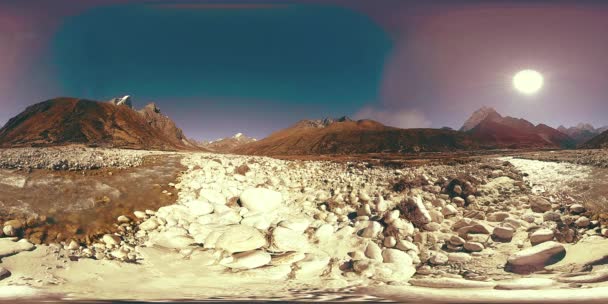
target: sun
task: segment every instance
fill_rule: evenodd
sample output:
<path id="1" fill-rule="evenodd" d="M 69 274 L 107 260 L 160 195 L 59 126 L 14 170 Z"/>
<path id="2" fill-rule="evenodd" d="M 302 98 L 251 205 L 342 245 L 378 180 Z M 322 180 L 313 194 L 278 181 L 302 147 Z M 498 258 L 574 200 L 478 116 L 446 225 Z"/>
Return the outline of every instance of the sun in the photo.
<path id="1" fill-rule="evenodd" d="M 513 84 L 516 90 L 524 94 L 530 95 L 538 92 L 543 86 L 544 80 L 542 74 L 534 70 L 527 69 L 517 72 L 513 78 Z"/>

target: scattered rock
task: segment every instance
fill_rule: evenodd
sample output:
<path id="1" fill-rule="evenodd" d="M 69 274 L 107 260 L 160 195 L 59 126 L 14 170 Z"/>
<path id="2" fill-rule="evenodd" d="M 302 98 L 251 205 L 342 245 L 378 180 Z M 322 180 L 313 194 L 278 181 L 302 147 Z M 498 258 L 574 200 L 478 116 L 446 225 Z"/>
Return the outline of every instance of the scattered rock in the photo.
<path id="1" fill-rule="evenodd" d="M 532 272 L 544 268 L 544 266 L 552 264 L 557 262 L 565 256 L 566 250 L 562 244 L 552 241 L 548 241 L 523 250 L 515 254 L 508 258 L 507 270 L 518 273 Z"/>

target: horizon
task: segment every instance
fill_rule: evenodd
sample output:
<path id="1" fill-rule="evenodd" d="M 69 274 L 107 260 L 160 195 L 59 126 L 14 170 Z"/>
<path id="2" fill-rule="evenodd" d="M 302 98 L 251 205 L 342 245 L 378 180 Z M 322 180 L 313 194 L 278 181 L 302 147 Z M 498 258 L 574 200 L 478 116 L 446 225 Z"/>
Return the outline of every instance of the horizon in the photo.
<path id="1" fill-rule="evenodd" d="M 300 120 L 345 116 L 375 120 L 387 125 L 403 128 L 450 127 L 457 130 L 472 113 L 483 106 L 493 107 L 502 115 L 526 119 L 536 125 L 542 123 L 554 128 L 589 123 L 598 128 L 608 125 L 602 114 L 608 111 L 608 95 L 603 88 L 608 80 L 605 63 L 594 60 L 608 51 L 604 30 L 608 25 L 608 4 L 601 1 L 536 1 L 526 4 L 516 1 L 430 1 L 426 2 L 382 0 L 372 5 L 361 0 L 217 1 L 161 1 L 152 3 L 141 0 L 82 1 L 61 0 L 50 3 L 35 0 L 0 2 L 0 16 L 7 31 L 0 38 L 0 92 L 0 126 L 29 106 L 55 96 L 69 96 L 104 101 L 117 96 L 132 94 L 137 109 L 153 101 L 192 139 L 213 140 L 242 133 L 255 138 L 263 138 Z M 522 69 L 537 69 L 544 77 L 544 86 L 535 94 L 522 94 L 512 87 L 511 78 Z"/>
<path id="2" fill-rule="evenodd" d="M 238 132 L 221 137 L 213 138 L 201 138 L 190 136 L 186 130 L 183 131 L 187 138 L 202 142 L 212 142 L 233 137 L 238 134 L 247 136 L 256 140 L 260 140 L 265 138 L 272 133 L 289 127 L 300 121 L 307 120 L 312 120 L 335 119 L 342 117 L 346 117 L 356 121 L 361 120 L 373 120 L 375 119 L 361 117 L 355 118 L 350 115 L 339 115 L 337 116 L 327 116 L 312 118 L 301 118 L 275 130 L 262 137 L 256 137 L 243 132 Z M 526 120 L 535 125 L 545 124 L 557 130 L 561 127 L 565 127 L 567 129 L 580 127 L 582 125 L 591 125 L 596 130 L 608 128 L 608 124 L 604 125 L 596 125 L 585 122 L 581 122 L 571 125 L 549 125 L 542 122 L 536 122 L 529 120 L 524 117 L 516 117 L 512 116 L 507 113 L 502 113 L 494 108 L 484 105 L 473 111 L 466 117 L 462 121 L 460 125 L 456 126 L 428 127 L 420 127 L 423 128 L 439 129 L 448 127 L 456 131 L 460 131 L 460 129 L 469 117 L 476 112 L 484 108 L 489 108 L 495 111 L 503 117 L 509 117 Z M 138 110 L 142 109 L 147 105 L 156 102 L 139 102 L 132 96 L 130 96 L 133 102 L 133 109 Z M 61 96 L 45 100 L 46 101 L 61 98 L 77 98 L 75 97 Z M 162 114 L 167 116 L 172 120 L 176 121 L 174 118 L 166 114 L 164 110 L 160 108 Z M 0 122 L 0 128 L 4 126 L 8 121 Z M 413 127 L 411 128 L 402 128 L 405 129 L 414 129 L 419 127 Z M 98 102 L 110 102 L 108 101 L 104 101 L 94 100 Z M 177 127 L 181 129 L 180 125 L 177 122 Z M 86 98 L 78 98 L 80 99 L 91 100 Z M 25 106 L 28 107 L 34 104 Z M 384 124 L 388 126 L 392 125 Z"/>

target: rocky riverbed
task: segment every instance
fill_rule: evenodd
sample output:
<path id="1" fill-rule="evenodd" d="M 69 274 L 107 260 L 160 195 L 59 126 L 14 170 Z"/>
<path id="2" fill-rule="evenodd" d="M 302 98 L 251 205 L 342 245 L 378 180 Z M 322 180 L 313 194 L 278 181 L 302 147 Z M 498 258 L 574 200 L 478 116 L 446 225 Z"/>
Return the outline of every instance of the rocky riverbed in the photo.
<path id="1" fill-rule="evenodd" d="M 0 286 L 25 286 L 35 292 L 82 298 L 143 299 L 206 299 L 210 298 L 302 300 L 304 294 L 346 298 L 357 291 L 364 294 L 359 299 L 377 301 L 373 296 L 403 301 L 456 302 L 475 294 L 490 302 L 493 291 L 502 298 L 506 289 L 514 298 L 533 299 L 532 290 L 540 297 L 565 288 L 584 298 L 590 295 L 608 297 L 604 287 L 608 270 L 603 264 L 608 251 L 606 227 L 585 201 L 580 201 L 568 192 L 578 189 L 568 185 L 589 179 L 589 167 L 559 164 L 508 158 L 483 158 L 479 161 L 459 164 L 393 168 L 363 162 L 291 161 L 260 157 L 191 153 L 180 159 L 185 170 L 178 180 L 169 184 L 178 197 L 176 203 L 156 210 L 139 210 L 116 217 L 116 230 L 86 244 L 75 240 L 37 247 L 26 240 L 0 239 L 2 266 L 5 270 Z M 3 223 L 17 230 L 18 223 Z M 557 179 L 536 178 L 545 174 Z M 451 300 L 444 298 L 449 293 L 455 294 Z M 447 293 L 433 292 L 447 289 Z"/>

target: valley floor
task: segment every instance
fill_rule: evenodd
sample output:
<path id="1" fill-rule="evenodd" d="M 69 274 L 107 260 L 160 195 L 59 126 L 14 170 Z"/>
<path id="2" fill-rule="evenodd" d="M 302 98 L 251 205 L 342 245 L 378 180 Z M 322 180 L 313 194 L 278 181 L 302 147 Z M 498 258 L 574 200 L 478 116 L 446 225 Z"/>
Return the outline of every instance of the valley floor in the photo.
<path id="1" fill-rule="evenodd" d="M 606 201 L 607 169 L 573 163 L 495 156 L 462 157 L 458 161 L 389 163 L 366 161 L 277 160 L 272 158 L 200 153 L 172 153 L 85 149 L 78 153 L 78 159 L 128 158 L 135 166 L 151 155 L 178 160 L 180 164 L 167 162 L 181 171 L 179 177 L 163 185 L 167 189 L 155 195 L 174 196 L 174 200 L 165 202 L 153 209 L 143 209 L 116 217 L 113 230 L 82 240 L 75 238 L 48 240 L 46 245 L 34 245 L 31 238 L 16 240 L 26 231 L 43 227 L 40 208 L 30 213 L 37 221 L 20 218 L 4 218 L 3 231 L 8 236 L 0 239 L 0 299 L 82 299 L 170 300 L 174 299 L 318 301 L 393 301 L 413 303 L 605 303 L 608 299 L 608 239 Z M 0 176 L 0 191 L 25 185 L 32 175 L 41 174 L 33 163 L 17 166 Z M 108 187 L 109 192 L 118 186 L 109 181 L 98 181 Z M 25 181 L 16 184 L 14 176 L 24 176 Z M 65 156 L 59 163 L 74 164 Z M 42 148 L 31 155 L 48 153 Z M 0 150 L 6 156 L 17 152 Z M 96 158 L 84 156 L 96 152 Z M 82 179 L 93 178 L 88 172 Z M 56 166 L 47 162 L 44 168 Z"/>

